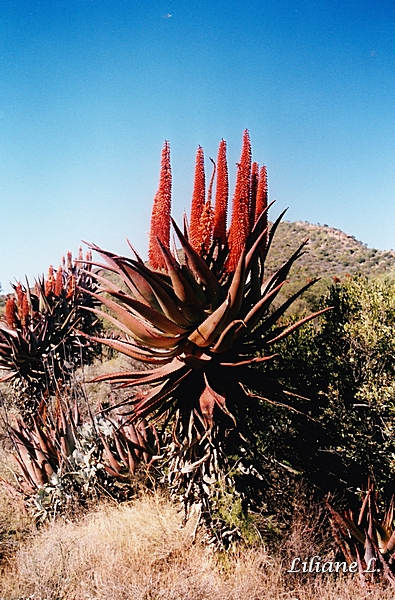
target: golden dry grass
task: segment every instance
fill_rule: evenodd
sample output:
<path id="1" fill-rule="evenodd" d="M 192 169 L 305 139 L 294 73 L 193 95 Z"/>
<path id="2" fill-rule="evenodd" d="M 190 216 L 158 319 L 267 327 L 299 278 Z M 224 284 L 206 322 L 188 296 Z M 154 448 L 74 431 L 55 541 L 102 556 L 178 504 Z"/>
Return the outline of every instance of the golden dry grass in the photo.
<path id="1" fill-rule="evenodd" d="M 231 556 L 217 556 L 198 543 L 192 543 L 193 521 L 185 528 L 180 527 L 182 516 L 175 506 L 158 494 L 151 494 L 121 506 L 103 505 L 83 517 L 80 522 L 70 523 L 59 521 L 48 526 L 23 542 L 13 558 L 4 563 L 0 586 L 0 598 L 4 600 L 28 599 L 43 600 L 223 600 L 353 600 L 367 597 L 373 600 L 390 600 L 394 596 L 391 590 L 376 589 L 369 594 L 361 588 L 358 579 L 347 574 L 337 580 L 323 575 L 303 581 L 291 581 L 286 573 L 288 560 L 270 556 L 263 546 L 252 549 L 240 549 L 238 553 Z"/>

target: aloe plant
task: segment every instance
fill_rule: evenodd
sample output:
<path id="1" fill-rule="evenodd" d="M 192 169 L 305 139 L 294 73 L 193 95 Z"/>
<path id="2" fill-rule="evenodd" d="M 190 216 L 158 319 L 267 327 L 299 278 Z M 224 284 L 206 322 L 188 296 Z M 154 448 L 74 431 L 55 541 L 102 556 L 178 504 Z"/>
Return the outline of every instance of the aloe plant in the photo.
<path id="1" fill-rule="evenodd" d="M 35 408 L 44 392 L 54 393 L 59 386 L 68 381 L 72 372 L 76 365 L 90 362 L 98 351 L 86 339 L 74 332 L 76 327 L 87 333 L 99 332 L 99 321 L 91 314 L 81 310 L 81 306 L 93 306 L 92 298 L 86 291 L 96 289 L 96 281 L 91 277 L 90 253 L 86 258 L 87 262 L 80 265 L 72 261 L 72 255 L 68 252 L 67 259 L 56 271 L 50 265 L 47 278 L 38 280 L 33 289 L 20 283 L 14 285 L 14 296 L 7 299 L 4 317 L 0 322 L 0 368 L 6 371 L 0 381 L 13 381 L 20 400 L 20 408 L 24 411 Z M 78 258 L 82 261 L 82 249 Z"/>
<path id="2" fill-rule="evenodd" d="M 72 404 L 67 397 L 57 395 L 53 402 L 42 401 L 30 424 L 15 416 L 5 423 L 17 468 L 14 472 L 15 485 L 0 477 L 0 481 L 12 495 L 21 495 L 28 509 L 41 521 L 48 516 L 67 509 L 72 503 L 84 503 L 87 498 L 100 495 L 102 490 L 115 499 L 126 499 L 133 490 L 132 481 L 139 464 L 149 464 L 153 455 L 158 449 L 155 429 L 144 421 L 135 426 L 119 414 L 106 418 L 89 414 L 88 418 L 82 419 L 76 395 Z"/>
<path id="3" fill-rule="evenodd" d="M 331 524 L 335 539 L 339 547 L 349 564 L 353 562 L 357 564 L 362 583 L 368 582 L 373 583 L 384 579 L 395 587 L 395 537 L 394 514 L 394 499 L 393 496 L 386 511 L 382 512 L 378 508 L 377 495 L 373 484 L 369 480 L 366 492 L 361 492 L 361 507 L 357 516 L 349 509 L 339 513 L 328 500 L 326 502 L 330 515 Z"/>
<path id="4" fill-rule="evenodd" d="M 304 251 L 305 241 L 276 272 L 270 275 L 265 274 L 265 261 L 283 212 L 269 229 L 267 217 L 268 205 L 266 168 L 251 164 L 251 148 L 249 134 L 245 130 L 241 157 L 238 167 L 230 228 L 226 229 L 228 197 L 228 176 L 225 141 L 221 142 L 217 158 L 215 206 L 211 206 L 213 176 L 206 194 L 203 155 L 203 149 L 198 148 L 190 222 L 185 217 L 183 232 L 171 217 L 171 180 L 170 149 L 167 141 L 163 148 L 159 185 L 152 211 L 148 265 L 136 254 L 132 259 L 90 245 L 104 260 L 93 264 L 116 274 L 123 283 L 123 287 L 101 275 L 94 275 L 100 284 L 98 292 L 89 292 L 95 300 L 100 300 L 109 313 L 96 308 L 89 309 L 108 320 L 120 330 L 118 338 L 91 338 L 145 364 L 152 366 L 151 370 L 114 373 L 95 379 L 110 381 L 119 386 L 137 388 L 134 396 L 109 409 L 122 409 L 136 423 L 145 418 L 162 425 L 162 434 L 167 439 L 166 466 L 170 486 L 181 492 L 187 509 L 197 502 L 202 502 L 202 512 L 207 516 L 210 512 L 210 497 L 217 497 L 224 485 L 237 488 L 234 482 L 246 476 L 259 480 L 258 466 L 254 467 L 243 458 L 249 445 L 246 424 L 252 417 L 258 402 L 291 405 L 291 398 L 282 387 L 275 374 L 255 367 L 269 364 L 273 357 L 270 346 L 322 312 L 315 313 L 288 327 L 281 325 L 281 318 L 294 301 L 317 280 L 311 281 L 280 306 L 272 308 L 280 289 L 286 284 L 291 267 Z M 183 252 L 170 248 L 171 223 Z M 140 388 L 149 385 L 149 390 Z"/>

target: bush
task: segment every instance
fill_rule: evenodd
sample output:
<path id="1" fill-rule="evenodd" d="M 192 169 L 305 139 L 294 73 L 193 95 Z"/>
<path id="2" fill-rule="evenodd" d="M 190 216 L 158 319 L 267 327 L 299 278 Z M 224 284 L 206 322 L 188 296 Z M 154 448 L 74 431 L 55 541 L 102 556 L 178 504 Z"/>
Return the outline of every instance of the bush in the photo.
<path id="1" fill-rule="evenodd" d="M 292 462 L 323 488 L 356 488 L 364 483 L 369 475 L 389 493 L 395 489 L 393 481 L 395 469 L 394 419 L 395 411 L 395 339 L 393 333 L 395 321 L 395 281 L 391 279 L 370 279 L 359 276 L 333 286 L 322 302 L 322 306 L 333 306 L 332 310 L 321 316 L 320 323 L 309 323 L 278 345 L 277 349 L 282 357 L 282 362 L 277 364 L 284 369 L 284 378 L 289 388 L 312 400 L 308 403 L 301 401 L 300 407 L 316 420 L 314 424 L 306 419 L 306 426 L 301 428 L 291 419 L 283 446 L 283 454 L 292 437 L 295 453 Z"/>

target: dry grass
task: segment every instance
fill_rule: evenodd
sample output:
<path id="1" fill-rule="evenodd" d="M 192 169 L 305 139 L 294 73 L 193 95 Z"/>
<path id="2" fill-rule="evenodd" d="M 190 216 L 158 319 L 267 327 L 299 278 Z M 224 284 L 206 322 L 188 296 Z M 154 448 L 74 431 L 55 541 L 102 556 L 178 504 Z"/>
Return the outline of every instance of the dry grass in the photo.
<path id="1" fill-rule="evenodd" d="M 175 506 L 159 495 L 152 494 L 121 506 L 103 506 L 74 523 L 56 522 L 25 541 L 12 559 L 4 564 L 0 587 L 0 597 L 4 600 L 28 599 L 43 600 L 110 600 L 275 600 L 279 599 L 296 600 L 348 600 L 367 597 L 373 600 L 393 599 L 393 592 L 379 589 L 367 594 L 353 576 L 345 575 L 337 580 L 321 575 L 303 582 L 287 580 L 288 558 L 271 557 L 264 548 L 242 549 L 233 556 L 215 556 L 198 543 L 192 544 L 193 522 L 186 528 L 180 527 L 182 517 Z"/>

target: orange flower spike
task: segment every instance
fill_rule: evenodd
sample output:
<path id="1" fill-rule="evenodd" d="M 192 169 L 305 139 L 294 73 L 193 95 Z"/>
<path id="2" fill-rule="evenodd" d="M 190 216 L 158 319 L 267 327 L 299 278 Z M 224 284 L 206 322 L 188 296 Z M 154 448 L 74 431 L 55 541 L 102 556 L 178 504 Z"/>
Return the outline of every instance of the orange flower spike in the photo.
<path id="1" fill-rule="evenodd" d="M 66 299 L 68 300 L 72 298 L 73 298 L 75 291 L 75 276 L 72 274 L 69 281 L 67 288 Z"/>
<path id="2" fill-rule="evenodd" d="M 257 193 L 259 178 L 259 166 L 257 162 L 253 162 L 251 171 L 250 194 L 249 217 L 249 226 L 250 230 L 251 230 L 255 222 Z"/>
<path id="3" fill-rule="evenodd" d="M 55 285 L 54 290 L 55 296 L 59 297 L 62 295 L 63 289 L 63 271 L 62 266 L 59 266 L 57 271 L 56 274 Z"/>
<path id="4" fill-rule="evenodd" d="M 240 255 L 244 248 L 247 237 L 249 233 L 249 208 L 250 188 L 251 166 L 251 147 L 249 134 L 248 130 L 244 130 L 241 158 L 238 166 L 235 190 L 233 200 L 231 225 L 228 236 L 229 254 L 225 267 L 226 271 L 230 273 L 235 271 Z"/>
<path id="5" fill-rule="evenodd" d="M 260 170 L 259 177 L 259 181 L 257 191 L 256 201 L 255 218 L 255 223 L 262 212 L 267 207 L 268 201 L 268 191 L 267 170 L 267 166 L 262 166 Z"/>
<path id="6" fill-rule="evenodd" d="M 166 264 L 156 238 L 159 238 L 163 245 L 170 248 L 170 228 L 171 206 L 172 177 L 170 159 L 170 145 L 168 141 L 165 141 L 162 151 L 161 164 L 158 190 L 154 199 L 151 217 L 151 221 L 149 245 L 149 260 L 150 264 L 153 269 L 166 269 Z"/>
<path id="7" fill-rule="evenodd" d="M 228 169 L 226 153 L 226 140 L 221 140 L 218 151 L 217 160 L 217 178 L 215 202 L 214 227 L 213 237 L 222 244 L 226 244 L 226 231 L 227 211 L 229 191 L 229 186 Z"/>
<path id="8" fill-rule="evenodd" d="M 21 323 L 23 327 L 27 327 L 29 323 L 30 315 L 30 308 L 28 300 L 27 295 L 24 291 L 23 294 L 21 312 Z"/>
<path id="9" fill-rule="evenodd" d="M 72 264 L 72 253 L 73 252 L 69 251 L 67 253 L 67 268 L 68 270 L 72 270 L 73 265 Z"/>
<path id="10" fill-rule="evenodd" d="M 255 220 L 256 221 L 261 213 L 267 208 L 268 202 L 268 189 L 267 170 L 266 166 L 262 166 L 260 170 L 256 201 Z M 268 221 L 267 211 L 262 221 L 262 231 L 267 227 Z M 267 243 L 267 234 L 262 240 L 262 248 L 265 248 Z"/>
<path id="11" fill-rule="evenodd" d="M 210 180 L 208 192 L 208 197 L 203 209 L 202 213 L 201 222 L 201 230 L 200 234 L 201 240 L 201 248 L 202 252 L 207 254 L 211 245 L 213 230 L 214 215 L 212 207 L 212 193 L 216 170 L 216 165 L 214 161 L 210 157 L 210 159 L 213 164 L 213 172 Z"/>
<path id="12" fill-rule="evenodd" d="M 49 266 L 47 280 L 45 283 L 45 296 L 47 297 L 52 293 L 54 292 L 55 284 L 55 280 L 54 271 L 52 265 Z"/>
<path id="13" fill-rule="evenodd" d="M 23 291 L 22 286 L 20 282 L 19 281 L 15 287 L 15 292 L 17 299 L 18 304 L 18 308 L 20 308 L 21 310 L 23 299 Z"/>
<path id="14" fill-rule="evenodd" d="M 16 303 L 14 298 L 10 298 L 6 301 L 5 308 L 5 317 L 7 324 L 10 328 L 15 329 L 17 324 L 16 318 L 17 310 Z"/>
<path id="15" fill-rule="evenodd" d="M 205 180 L 204 157 L 204 153 L 203 149 L 200 145 L 197 150 L 195 166 L 194 185 L 191 207 L 189 230 L 189 242 L 196 251 L 200 253 L 202 248 L 201 227 L 201 220 L 203 211 L 205 204 Z"/>

